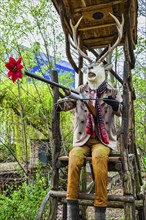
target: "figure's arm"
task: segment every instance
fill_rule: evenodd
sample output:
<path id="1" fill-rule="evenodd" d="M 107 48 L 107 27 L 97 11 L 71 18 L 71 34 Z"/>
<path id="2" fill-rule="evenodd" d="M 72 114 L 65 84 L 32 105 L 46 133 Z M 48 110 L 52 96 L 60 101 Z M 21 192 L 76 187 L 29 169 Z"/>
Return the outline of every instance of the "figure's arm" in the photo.
<path id="1" fill-rule="evenodd" d="M 84 102 L 90 112 L 96 120 L 97 111 L 95 107 L 94 107 L 90 101 L 86 100 L 84 101 L 84 99 L 78 99 L 72 100 L 66 97 L 67 98 L 61 99 L 60 98 L 57 102 L 56 107 L 56 111 L 60 112 L 61 111 L 67 111 L 72 109 L 76 107 L 76 100 L 81 100 L 79 101 Z"/>
<path id="2" fill-rule="evenodd" d="M 66 97 L 62 99 L 59 99 L 56 104 L 56 111 L 60 112 L 63 111 L 68 111 L 76 107 L 76 101 L 74 100 L 72 100 Z"/>
<path id="3" fill-rule="evenodd" d="M 85 98 L 87 97 L 83 97 L 82 92 L 82 86 L 79 86 L 76 90 L 75 92 L 70 92 L 66 98 L 58 100 L 57 105 L 57 106 L 56 110 L 59 111 L 67 111 L 72 109 L 76 107 L 76 101 L 79 100 L 82 102 L 84 102 L 86 106 L 95 119 L 98 117 L 96 117 L 97 115 L 97 111 L 96 109 L 88 99 Z M 67 92 L 69 92 L 68 90 Z"/>
<path id="4" fill-rule="evenodd" d="M 81 98 L 80 95 L 79 91 L 80 93 L 79 87 L 77 88 L 76 89 L 73 93 L 71 90 L 64 90 L 64 91 L 66 95 L 66 97 L 58 100 L 56 104 L 56 111 L 60 112 L 63 111 L 68 111 L 76 107 L 76 101 Z"/>

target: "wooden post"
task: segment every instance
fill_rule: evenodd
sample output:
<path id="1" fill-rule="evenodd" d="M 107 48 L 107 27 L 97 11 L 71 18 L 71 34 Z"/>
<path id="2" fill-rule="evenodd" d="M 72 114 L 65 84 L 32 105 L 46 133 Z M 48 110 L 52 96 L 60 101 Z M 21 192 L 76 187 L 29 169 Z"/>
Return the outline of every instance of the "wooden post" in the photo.
<path id="1" fill-rule="evenodd" d="M 129 189 L 129 192 L 124 191 L 124 192 L 130 194 L 128 193 L 133 194 L 134 197 L 138 199 L 140 191 L 140 187 L 142 184 L 142 179 L 140 169 L 139 159 L 137 153 L 135 138 L 135 124 L 134 103 L 135 98 L 136 100 L 135 93 L 135 92 L 133 88 L 132 79 L 131 69 L 134 68 L 135 64 L 135 60 L 133 48 L 134 48 L 132 36 L 131 21 L 130 16 L 131 16 L 130 12 L 131 2 L 132 1 L 128 0 L 126 5 L 125 12 L 125 21 L 126 19 L 125 26 L 125 41 L 124 50 L 125 58 L 125 62 L 127 62 L 127 69 L 125 73 L 125 82 L 127 83 L 128 91 L 129 102 L 128 103 L 129 107 L 128 112 L 129 112 L 128 123 L 128 153 L 131 153 L 135 155 L 135 157 L 132 163 L 128 161 L 128 164 L 129 170 L 131 174 L 131 179 L 129 176 L 129 180 L 131 183 L 131 189 Z M 125 209 L 126 219 L 135 219 L 135 208 L 133 203 L 133 208 L 131 205 L 125 204 Z M 132 212 L 131 216 L 127 216 L 129 212 Z"/>
<path id="2" fill-rule="evenodd" d="M 135 155 L 135 157 L 133 161 L 128 161 L 128 169 L 130 173 L 130 175 L 128 178 L 126 173 L 126 175 L 125 175 L 127 180 L 127 184 L 125 180 L 124 182 L 125 186 L 124 189 L 124 193 L 127 194 L 133 194 L 134 197 L 137 198 L 139 193 L 140 193 L 140 185 L 142 185 L 142 180 L 140 170 L 139 157 L 138 159 L 137 152 L 135 138 L 135 130 L 134 105 L 135 95 L 133 87 L 132 82 L 131 65 L 129 59 L 129 46 L 128 35 L 126 35 L 125 42 L 125 48 L 124 46 L 126 69 L 125 68 L 124 78 L 125 76 L 124 82 L 126 82 L 127 86 L 128 106 L 128 110 L 127 108 L 128 113 L 127 113 L 129 116 L 127 121 L 128 123 L 128 142 L 126 146 L 127 148 L 127 152 Z M 135 206 L 134 204 L 132 205 L 125 204 L 125 211 L 126 219 L 135 219 Z M 129 213 L 131 213 L 131 218 L 129 218 Z"/>
<path id="3" fill-rule="evenodd" d="M 69 61 L 76 72 L 78 73 L 79 69 L 73 59 L 70 52 L 70 48 L 69 35 L 67 30 L 67 26 L 65 25 L 67 25 L 65 21 L 65 17 L 63 4 L 62 1 L 58 1 L 59 9 L 59 13 L 61 21 L 62 26 L 65 36 L 66 50 L 66 54 Z"/>
<path id="4" fill-rule="evenodd" d="M 130 72 L 129 51 L 127 35 L 126 34 L 125 41 L 124 51 L 125 55 L 124 69 L 123 80 L 123 103 L 124 107 L 123 116 L 123 122 L 122 126 L 124 129 L 125 130 L 122 129 L 122 140 L 121 138 L 122 145 L 122 149 L 123 153 L 122 153 L 124 169 L 123 182 L 124 191 L 124 195 L 133 195 L 134 193 L 134 181 L 132 181 L 132 176 L 134 176 L 133 172 L 134 171 L 130 169 L 131 167 L 130 161 L 129 160 L 128 155 L 131 151 L 131 141 L 129 138 L 129 129 L 131 126 L 131 105 L 130 86 L 129 79 Z M 129 204 L 125 202 L 125 209 L 124 207 L 125 213 L 125 220 L 134 220 L 135 218 L 135 204 L 133 203 Z"/>
<path id="5" fill-rule="evenodd" d="M 52 132 L 53 146 L 54 146 L 53 150 L 52 167 L 53 170 L 52 175 L 52 189 L 54 190 L 58 190 L 59 173 L 59 169 L 57 167 L 58 158 L 60 154 L 61 146 L 61 141 L 60 122 L 60 113 L 55 111 L 55 109 L 54 105 L 57 101 L 59 98 L 59 89 L 56 87 L 52 87 L 53 95 L 53 100 L 52 119 Z M 48 220 L 53 220 L 57 218 L 58 199 L 59 198 L 55 198 L 51 197 L 49 201 L 49 213 Z M 58 82 L 58 75 L 57 71 L 52 71 L 51 75 L 52 81 L 59 83 Z"/>
<path id="6" fill-rule="evenodd" d="M 52 167 L 53 165 L 52 183 L 52 188 L 56 190 L 58 189 L 58 168 L 56 167 L 58 160 L 59 154 L 60 156 L 61 144 L 61 140 L 60 123 L 60 113 L 55 111 L 55 107 L 54 106 L 59 98 L 59 91 L 57 87 L 53 87 L 52 89 L 53 93 L 53 101 L 52 118 L 52 136 L 54 145 L 53 154 L 53 162 Z M 53 81 L 58 83 L 58 75 L 57 71 L 52 71 L 51 77 Z"/>

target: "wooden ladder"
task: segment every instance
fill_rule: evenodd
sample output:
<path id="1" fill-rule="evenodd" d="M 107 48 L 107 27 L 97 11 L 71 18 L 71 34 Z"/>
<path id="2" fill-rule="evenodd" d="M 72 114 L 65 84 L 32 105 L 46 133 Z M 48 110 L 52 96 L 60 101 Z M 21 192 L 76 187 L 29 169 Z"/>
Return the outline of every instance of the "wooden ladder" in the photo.
<path id="1" fill-rule="evenodd" d="M 130 216 L 126 219 L 136 219 L 143 220 L 145 219 L 144 212 L 144 197 L 143 197 L 139 195 L 139 197 L 129 193 L 125 194 L 124 183 L 123 184 L 123 195 L 108 195 L 108 204 L 107 208 L 120 208 L 125 209 L 125 216 Z M 49 212 L 49 216 L 48 219 L 51 220 L 55 219 L 57 220 L 58 204 L 58 203 L 63 205 L 62 210 L 62 219 L 65 220 L 67 219 L 67 213 L 66 190 L 60 190 L 59 191 L 59 187 L 56 189 L 51 189 L 44 199 L 38 213 L 37 220 L 44 219 L 43 214 L 46 204 L 49 202 L 51 205 L 54 204 L 54 210 Z M 109 155 L 108 170 L 109 171 L 119 172 L 123 182 L 125 181 L 124 178 L 122 159 L 121 155 L 116 153 L 113 153 Z M 94 193 L 89 193 L 90 189 L 88 188 L 88 192 L 84 190 L 88 187 L 83 185 L 82 190 L 83 191 L 79 193 L 79 203 L 82 207 L 93 206 L 95 205 L 93 203 L 94 199 Z M 66 156 L 61 156 L 61 157 L 58 158 L 57 168 L 59 173 L 61 168 L 62 169 L 68 166 L 68 157 Z M 131 166 L 133 167 L 133 164 L 135 164 L 135 158 L 134 154 L 130 154 L 128 155 Z M 86 164 L 89 163 L 91 164 L 91 157 L 86 157 L 83 169 L 86 168 Z M 82 175 L 85 177 L 82 180 L 83 183 L 86 183 L 86 175 Z M 132 177 L 133 173 L 132 169 L 131 172 L 130 176 L 127 176 L 127 179 Z M 82 214 L 85 214 L 86 209 L 82 208 Z M 137 219 L 135 213 L 136 209 L 138 213 L 137 215 Z M 136 188 L 136 184 L 134 184 L 135 189 Z M 65 189 L 66 189 L 66 184 L 64 188 Z M 92 174 L 92 170 L 91 168 L 91 172 Z M 134 183 L 134 178 L 133 181 Z"/>

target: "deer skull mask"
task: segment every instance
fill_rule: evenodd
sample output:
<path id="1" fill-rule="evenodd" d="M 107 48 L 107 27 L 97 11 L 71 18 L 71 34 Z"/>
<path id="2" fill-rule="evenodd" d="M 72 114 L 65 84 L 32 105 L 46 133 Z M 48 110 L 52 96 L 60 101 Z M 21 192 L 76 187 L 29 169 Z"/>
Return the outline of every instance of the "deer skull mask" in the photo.
<path id="1" fill-rule="evenodd" d="M 90 62 L 90 63 L 87 68 L 83 68 L 83 73 L 85 73 L 87 74 L 87 78 L 89 85 L 91 88 L 92 89 L 97 89 L 105 79 L 105 70 L 109 70 L 113 67 L 112 66 L 111 64 L 103 65 L 102 61 L 103 61 L 106 56 L 113 51 L 120 42 L 122 37 L 123 32 L 124 18 L 122 14 L 122 21 L 121 25 L 120 23 L 116 17 L 110 13 L 108 13 L 112 16 L 116 23 L 116 25 L 118 32 L 118 38 L 114 44 L 110 48 L 110 44 L 108 50 L 97 60 L 94 63 L 90 58 L 88 55 L 81 50 L 78 44 L 79 40 L 76 36 L 77 36 L 77 29 L 83 17 L 80 18 L 75 26 L 73 26 L 71 19 L 70 21 L 70 25 L 72 29 L 73 33 L 73 38 L 75 46 L 79 54 Z"/>
<path id="2" fill-rule="evenodd" d="M 105 72 L 106 70 L 110 70 L 112 67 L 112 65 L 111 64 L 105 65 L 104 66 L 102 62 L 97 62 L 90 64 L 87 68 L 83 68 L 83 73 L 86 74 L 87 74 L 87 80 L 89 85 L 91 89 L 96 89 L 101 85 L 104 80 L 105 82 Z"/>

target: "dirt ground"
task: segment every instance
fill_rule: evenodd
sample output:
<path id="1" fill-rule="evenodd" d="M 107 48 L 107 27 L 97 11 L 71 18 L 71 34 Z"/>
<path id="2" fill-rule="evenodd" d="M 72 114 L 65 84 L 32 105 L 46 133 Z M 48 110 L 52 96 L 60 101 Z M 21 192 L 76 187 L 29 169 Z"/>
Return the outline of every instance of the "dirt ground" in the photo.
<path id="1" fill-rule="evenodd" d="M 124 220 L 124 210 L 120 209 L 113 209 L 107 208 L 106 215 L 106 220 Z M 87 212 L 87 219 L 90 220 L 95 220 L 95 214 L 94 207 L 88 207 Z"/>

